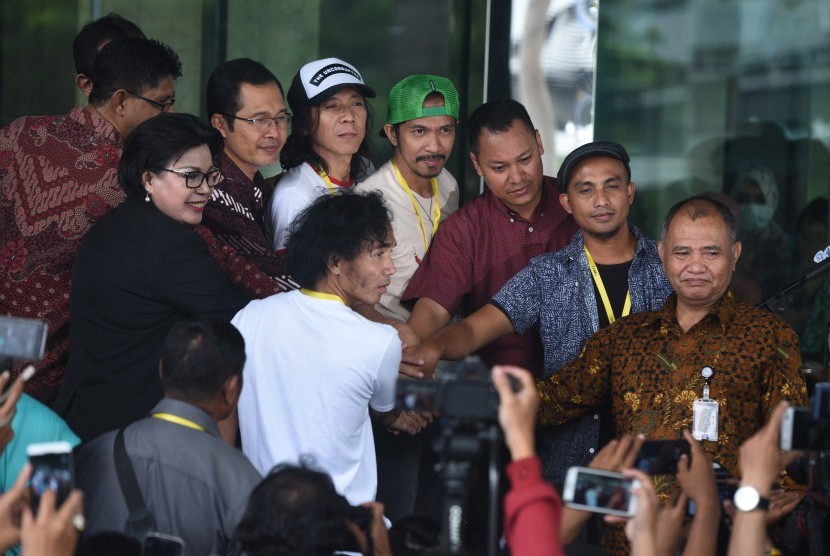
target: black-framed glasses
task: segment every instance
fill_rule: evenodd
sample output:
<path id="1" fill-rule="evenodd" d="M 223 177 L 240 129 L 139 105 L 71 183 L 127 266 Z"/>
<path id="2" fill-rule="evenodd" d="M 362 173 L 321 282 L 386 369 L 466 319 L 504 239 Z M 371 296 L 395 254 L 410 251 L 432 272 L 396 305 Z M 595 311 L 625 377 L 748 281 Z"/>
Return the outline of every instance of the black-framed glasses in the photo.
<path id="1" fill-rule="evenodd" d="M 160 102 L 143 96 L 130 91 L 125 91 L 129 94 L 135 97 L 145 101 L 159 109 L 163 112 L 169 111 L 173 106 L 175 102 L 175 98 L 171 98 L 166 102 Z"/>
<path id="2" fill-rule="evenodd" d="M 287 129 L 291 122 L 293 117 L 292 114 L 286 113 L 272 118 L 267 117 L 249 118 L 236 116 L 231 114 L 222 114 L 225 116 L 233 119 L 245 121 L 250 123 L 257 129 L 261 131 L 268 130 L 272 124 L 281 129 Z"/>
<path id="3" fill-rule="evenodd" d="M 224 178 L 221 172 L 218 168 L 213 168 L 206 173 L 198 171 L 187 171 L 189 172 L 166 168 L 155 168 L 159 171 L 165 171 L 176 174 L 185 179 L 185 186 L 190 189 L 197 189 L 201 187 L 202 183 L 206 182 L 208 186 L 212 188 L 219 184 Z"/>

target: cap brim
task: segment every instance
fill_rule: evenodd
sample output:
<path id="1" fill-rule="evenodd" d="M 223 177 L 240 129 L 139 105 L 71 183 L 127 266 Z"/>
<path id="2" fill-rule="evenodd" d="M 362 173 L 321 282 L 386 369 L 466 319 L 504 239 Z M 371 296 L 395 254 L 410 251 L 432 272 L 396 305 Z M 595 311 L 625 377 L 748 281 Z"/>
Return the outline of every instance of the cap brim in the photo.
<path id="1" fill-rule="evenodd" d="M 362 95 L 367 98 L 375 98 L 376 94 L 373 89 L 365 85 L 362 85 L 358 83 L 346 83 L 340 84 L 331 87 L 309 99 L 309 104 L 320 104 L 341 90 L 348 88 L 353 88 L 361 92 Z"/>

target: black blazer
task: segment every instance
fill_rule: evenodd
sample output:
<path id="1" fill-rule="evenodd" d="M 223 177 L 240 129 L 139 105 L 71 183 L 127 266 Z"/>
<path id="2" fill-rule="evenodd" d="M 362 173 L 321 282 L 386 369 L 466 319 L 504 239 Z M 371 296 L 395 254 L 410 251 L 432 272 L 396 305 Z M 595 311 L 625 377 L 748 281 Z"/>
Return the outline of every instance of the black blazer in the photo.
<path id="1" fill-rule="evenodd" d="M 206 244 L 191 227 L 173 220 L 148 203 L 130 197 L 114 210 L 100 219 L 90 230 L 76 258 L 70 297 L 70 349 L 68 366 L 61 391 L 53 407 L 84 441 L 144 417 L 163 396 L 158 369 L 161 347 L 168 332 L 175 323 L 189 316 L 214 316 L 230 320 L 251 298 L 234 286 L 212 258 Z"/>

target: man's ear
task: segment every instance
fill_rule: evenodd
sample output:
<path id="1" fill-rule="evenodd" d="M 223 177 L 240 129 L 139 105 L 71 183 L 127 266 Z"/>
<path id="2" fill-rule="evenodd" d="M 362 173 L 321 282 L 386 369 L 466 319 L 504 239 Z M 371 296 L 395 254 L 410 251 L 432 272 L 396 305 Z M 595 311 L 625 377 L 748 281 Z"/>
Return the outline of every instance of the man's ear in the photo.
<path id="1" fill-rule="evenodd" d="M 564 210 L 569 214 L 572 214 L 572 210 L 569 203 L 569 198 L 568 194 L 564 193 L 560 193 L 559 197 L 559 201 Z"/>
<path id="2" fill-rule="evenodd" d="M 393 147 L 397 147 L 398 145 L 397 137 L 396 137 L 394 129 L 394 125 L 388 123 L 383 126 L 384 132 Z"/>
<path id="3" fill-rule="evenodd" d="M 227 121 L 223 115 L 216 113 L 212 114 L 210 119 L 210 123 L 214 128 L 218 130 L 223 137 L 227 137 L 228 130 L 228 126 Z"/>
<path id="4" fill-rule="evenodd" d="M 93 83 L 91 79 L 86 74 L 78 73 L 75 80 L 76 85 L 84 95 L 87 99 L 90 94 L 93 87 Z"/>
<path id="5" fill-rule="evenodd" d="M 473 152 L 470 152 L 470 158 L 475 169 L 477 173 L 480 177 L 484 177 L 477 157 Z"/>
<path id="6" fill-rule="evenodd" d="M 241 376 L 238 374 L 234 374 L 227 379 L 224 384 L 222 390 L 223 401 L 228 407 L 232 408 L 237 405 L 241 393 L 242 385 Z"/>
<path id="7" fill-rule="evenodd" d="M 733 247 L 733 258 L 735 266 L 738 261 L 742 251 L 742 244 L 740 241 L 736 241 L 734 246 Z M 735 268 L 733 268 L 734 272 Z"/>
<path id="8" fill-rule="evenodd" d="M 333 256 L 328 259 L 327 265 L 327 269 L 333 274 L 338 276 L 341 272 L 341 260 Z"/>
<path id="9" fill-rule="evenodd" d="M 130 95 L 124 89 L 120 89 L 114 92 L 107 103 L 113 112 L 123 117 L 127 111 L 126 102 Z"/>
<path id="10" fill-rule="evenodd" d="M 662 240 L 660 240 L 657 245 L 658 255 L 662 262 L 665 264 L 664 253 L 664 245 Z"/>
<path id="11" fill-rule="evenodd" d="M 540 155 L 544 155 L 544 149 L 542 140 L 541 135 L 538 129 L 536 129 L 535 132 L 535 139 L 540 152 Z"/>

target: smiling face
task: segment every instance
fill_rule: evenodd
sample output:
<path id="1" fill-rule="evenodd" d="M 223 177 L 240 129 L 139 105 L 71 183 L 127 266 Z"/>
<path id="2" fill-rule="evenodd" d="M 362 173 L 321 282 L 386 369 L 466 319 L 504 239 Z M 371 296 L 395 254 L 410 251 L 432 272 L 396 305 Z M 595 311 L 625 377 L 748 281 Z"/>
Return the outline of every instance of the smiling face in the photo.
<path id="1" fill-rule="evenodd" d="M 516 120 L 505 131 L 494 133 L 483 127 L 479 139 L 479 154 L 471 153 L 471 159 L 477 172 L 484 180 L 489 190 L 510 209 L 527 219 L 531 217 L 541 198 L 542 184 L 542 155 L 544 151 L 539 133 L 530 131 L 522 122 Z"/>
<path id="2" fill-rule="evenodd" d="M 287 129 L 273 123 L 261 130 L 251 122 L 237 119 L 233 120 L 232 130 L 225 117 L 219 114 L 212 114 L 211 119 L 212 125 L 219 130 L 225 140 L 225 152 L 249 179 L 253 179 L 259 168 L 276 163 L 287 136 Z M 272 118 L 287 114 L 287 109 L 281 92 L 276 82 L 259 85 L 241 83 L 238 95 L 240 106 L 234 116 L 251 119 Z"/>
<path id="3" fill-rule="evenodd" d="M 313 150 L 328 162 L 335 159 L 348 157 L 349 161 L 358 150 L 365 137 L 366 132 L 367 110 L 364 96 L 355 88 L 344 88 L 316 106 L 312 106 L 312 121 L 317 121 L 311 137 Z"/>
<path id="4" fill-rule="evenodd" d="M 395 149 L 394 160 L 409 185 L 428 183 L 429 179 L 438 176 L 445 166 L 453 147 L 456 134 L 456 120 L 450 116 L 428 116 L 400 123 L 396 134 L 392 124 L 386 124 L 383 129 Z M 444 106 L 444 100 L 440 96 L 436 98 L 427 98 L 423 105 L 425 108 Z"/>
<path id="5" fill-rule="evenodd" d="M 211 193 L 211 189 L 204 180 L 197 190 L 185 187 L 185 178 L 173 172 L 158 170 L 151 171 L 147 170 L 143 175 L 144 188 L 150 195 L 152 203 L 163 213 L 174 220 L 192 226 L 198 225 L 201 221 L 204 208 Z M 170 162 L 165 168 L 183 173 L 188 172 L 209 172 L 214 166 L 210 151 L 207 145 L 202 145 L 187 151 L 177 160 Z"/>
<path id="6" fill-rule="evenodd" d="M 574 170 L 569 184 L 564 184 L 567 192 L 560 195 L 560 202 L 565 210 L 572 215 L 584 233 L 599 239 L 607 239 L 613 237 L 625 226 L 634 197 L 634 184 L 629 182 L 626 170 L 622 162 L 608 157 L 591 157 L 580 162 Z"/>
<path id="7" fill-rule="evenodd" d="M 391 227 L 385 241 L 379 242 L 367 249 L 362 250 L 356 258 L 346 261 L 340 261 L 334 265 L 334 271 L 338 276 L 339 291 L 344 295 L 344 301 L 351 307 L 357 301 L 370 305 L 374 305 L 379 302 L 381 297 L 390 283 L 390 278 L 396 271 L 391 255 L 396 242 Z"/>
<path id="8" fill-rule="evenodd" d="M 675 216 L 658 248 L 665 272 L 677 295 L 678 303 L 691 308 L 709 308 L 722 297 L 728 287 L 741 251 L 741 242 L 732 243 L 728 227 L 721 216 L 713 211 L 709 215 L 692 219 L 682 211 Z"/>

